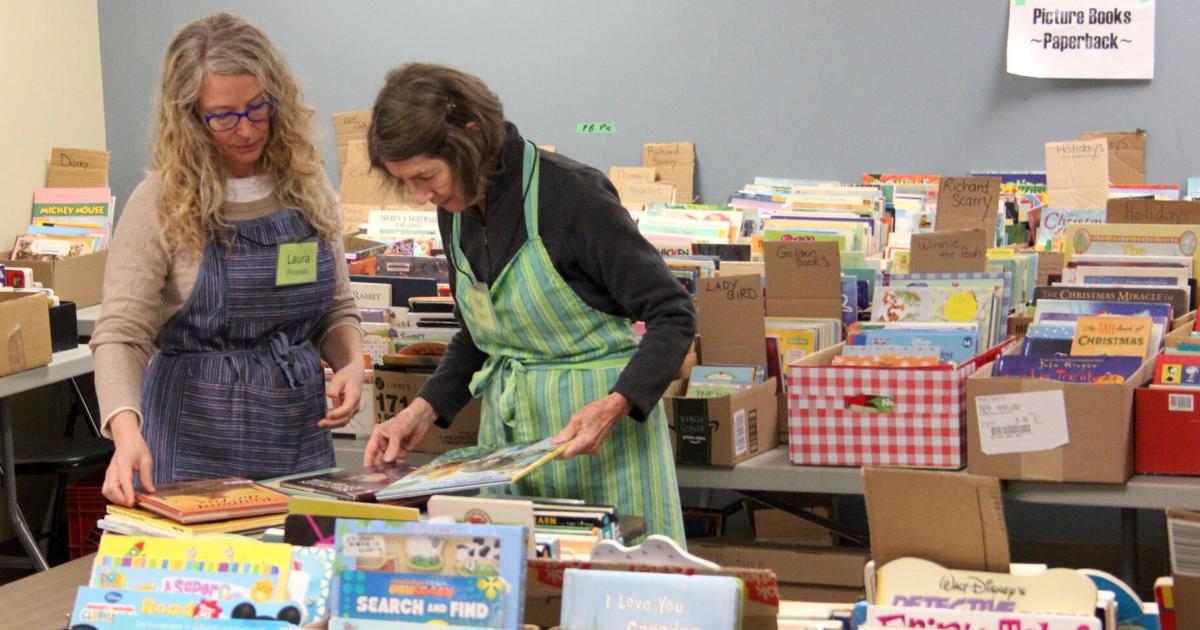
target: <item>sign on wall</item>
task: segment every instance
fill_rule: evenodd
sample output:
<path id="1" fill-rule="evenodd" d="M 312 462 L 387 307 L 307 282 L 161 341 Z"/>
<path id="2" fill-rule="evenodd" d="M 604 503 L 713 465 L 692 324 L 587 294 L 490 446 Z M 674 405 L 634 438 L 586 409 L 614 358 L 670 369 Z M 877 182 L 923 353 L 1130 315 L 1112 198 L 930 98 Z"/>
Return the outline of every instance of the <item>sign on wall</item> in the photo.
<path id="1" fill-rule="evenodd" d="M 1012 74 L 1040 78 L 1108 79 L 1152 79 L 1154 74 L 1155 0 L 1009 0 L 1010 8 L 1007 53 L 1007 71 Z"/>

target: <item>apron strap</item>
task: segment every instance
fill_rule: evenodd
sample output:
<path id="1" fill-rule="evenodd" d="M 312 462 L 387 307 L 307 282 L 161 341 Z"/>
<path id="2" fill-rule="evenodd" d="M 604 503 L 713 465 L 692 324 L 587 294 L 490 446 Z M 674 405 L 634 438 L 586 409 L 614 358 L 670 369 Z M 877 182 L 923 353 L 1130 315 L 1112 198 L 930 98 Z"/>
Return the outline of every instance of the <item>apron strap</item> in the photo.
<path id="1" fill-rule="evenodd" d="M 523 178 L 524 184 L 522 192 L 523 196 L 525 223 L 529 239 L 537 238 L 538 234 L 538 196 L 540 176 L 540 156 L 536 146 L 531 142 L 527 141 L 524 148 L 523 169 Z"/>

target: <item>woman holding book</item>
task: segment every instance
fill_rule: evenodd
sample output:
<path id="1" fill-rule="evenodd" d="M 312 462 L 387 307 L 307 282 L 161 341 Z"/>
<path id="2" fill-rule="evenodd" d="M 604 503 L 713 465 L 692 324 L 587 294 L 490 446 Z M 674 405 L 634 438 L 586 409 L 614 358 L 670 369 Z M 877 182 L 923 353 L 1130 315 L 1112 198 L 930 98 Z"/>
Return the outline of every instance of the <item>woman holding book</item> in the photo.
<path id="1" fill-rule="evenodd" d="M 357 409 L 363 380 L 360 322 L 342 259 L 335 199 L 323 172 L 321 157 L 310 140 L 313 110 L 303 102 L 296 80 L 279 52 L 259 29 L 232 15 L 216 14 L 185 25 L 168 47 L 157 98 L 150 170 L 126 204 L 108 256 L 101 316 L 92 339 L 103 431 L 116 446 L 102 492 L 114 503 L 133 505 L 136 485 L 152 493 L 157 484 L 230 475 L 259 479 L 333 466 L 334 458 L 329 428 L 346 424 Z M 332 365 L 335 373 L 327 388 L 320 359 Z M 327 411 L 326 395 L 336 403 Z"/>
<path id="2" fill-rule="evenodd" d="M 435 422 L 444 427 L 474 395 L 484 399 L 479 443 L 496 444 L 552 437 L 570 442 L 562 458 L 531 474 L 512 488 L 518 494 L 577 498 L 616 506 L 621 513 L 645 516 L 649 532 L 667 535 L 683 544 L 682 521 L 667 423 L 659 401 L 690 346 L 696 326 L 693 303 L 654 248 L 640 235 L 609 181 L 599 171 L 557 154 L 539 150 L 506 121 L 498 98 L 478 78 L 440 65 L 409 64 L 391 72 L 375 103 L 368 138 L 372 166 L 386 171 L 418 201 L 437 204 L 439 225 L 452 270 L 451 283 L 462 330 L 453 338 L 436 372 L 404 411 L 374 429 L 364 459 L 365 464 L 403 460 Z M 644 320 L 647 330 L 640 343 L 630 323 Z"/>

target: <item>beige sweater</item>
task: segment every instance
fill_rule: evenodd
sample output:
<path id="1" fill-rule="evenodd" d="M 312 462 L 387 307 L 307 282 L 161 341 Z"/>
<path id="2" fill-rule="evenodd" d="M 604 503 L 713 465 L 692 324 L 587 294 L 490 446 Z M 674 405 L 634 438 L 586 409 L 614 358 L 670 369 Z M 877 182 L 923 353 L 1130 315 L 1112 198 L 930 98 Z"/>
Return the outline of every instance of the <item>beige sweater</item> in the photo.
<path id="1" fill-rule="evenodd" d="M 133 410 L 141 421 L 140 399 L 143 375 L 155 349 L 155 338 L 165 322 L 183 306 L 191 292 L 199 271 L 200 254 L 169 253 L 160 235 L 158 212 L 161 196 L 161 180 L 153 173 L 139 184 L 126 203 L 110 247 L 104 280 L 101 314 L 90 342 L 95 364 L 95 382 L 102 419 L 102 432 L 109 437 L 108 422 L 120 410 Z M 226 220 L 235 221 L 259 218 L 280 209 L 280 203 L 266 190 L 231 179 L 224 211 Z M 361 320 L 349 286 L 347 265 L 337 264 L 337 284 L 330 311 L 319 327 L 314 341 L 325 356 L 323 344 L 329 331 L 343 324 L 358 327 Z M 338 241 L 333 244 L 336 263 L 343 262 L 342 244 Z M 248 190 L 250 197 L 260 197 L 245 202 Z"/>

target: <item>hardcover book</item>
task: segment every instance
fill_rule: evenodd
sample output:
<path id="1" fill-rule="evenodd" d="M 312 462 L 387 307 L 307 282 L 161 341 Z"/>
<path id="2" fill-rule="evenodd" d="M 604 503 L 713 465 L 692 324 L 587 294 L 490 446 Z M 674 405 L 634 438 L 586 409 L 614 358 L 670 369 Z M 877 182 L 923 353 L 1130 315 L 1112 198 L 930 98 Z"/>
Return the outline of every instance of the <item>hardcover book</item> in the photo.
<path id="1" fill-rule="evenodd" d="M 1003 355 L 997 358 L 993 367 L 992 376 L 1000 377 L 1005 376 L 1028 377 L 1066 382 L 1089 383 L 1122 383 L 1136 373 L 1143 363 L 1141 357 L 1119 356 L 1107 357 L 1037 356 Z"/>
<path id="2" fill-rule="evenodd" d="M 1200 387 L 1200 355 L 1178 354 L 1163 354 L 1156 357 L 1153 379 L 1153 384 L 1180 387 Z"/>
<path id="3" fill-rule="evenodd" d="M 604 628 L 702 628 L 714 630 L 736 630 L 741 627 L 740 618 L 744 603 L 744 586 L 740 578 L 729 576 L 659 574 L 567 568 L 564 574 L 562 606 L 559 627 L 563 630 L 588 630 Z"/>
<path id="4" fill-rule="evenodd" d="M 230 477 L 207 480 L 202 480 L 160 485 L 154 494 L 137 493 L 137 504 L 141 507 L 181 523 L 188 524 L 267 514 L 282 513 L 287 511 L 288 496 L 248 479 Z"/>
<path id="5" fill-rule="evenodd" d="M 307 477 L 293 478 L 280 482 L 281 487 L 328 495 L 334 498 L 350 501 L 373 501 L 377 492 L 415 470 L 415 466 L 403 465 L 390 465 L 388 466 L 372 466 L 319 473 Z"/>
<path id="6" fill-rule="evenodd" d="M 1145 357 L 1149 355 L 1151 349 L 1152 319 L 1147 317 L 1103 316 L 1083 316 L 1077 320 L 1075 333 L 1070 354 L 1078 356 L 1095 356 L 1099 355 Z"/>
<path id="7" fill-rule="evenodd" d="M 1089 286 L 1059 284 L 1054 286 L 1039 286 L 1034 289 L 1034 304 L 1046 299 L 1073 300 L 1083 300 L 1103 302 L 1153 302 L 1170 304 L 1172 317 L 1178 317 L 1190 310 L 1188 302 L 1188 289 L 1181 287 Z"/>
<path id="8" fill-rule="evenodd" d="M 266 602 L 247 597 L 223 600 L 198 594 L 151 592 L 91 587 L 79 587 L 71 619 L 70 629 L 109 630 L 120 627 L 117 622 L 126 617 L 156 618 L 173 623 L 177 628 L 190 621 L 205 620 L 203 627 L 208 628 L 207 620 L 230 619 L 269 619 L 294 627 L 300 623 L 303 617 L 301 607 L 294 601 Z M 242 625 L 246 629 L 252 626 Z"/>
<path id="9" fill-rule="evenodd" d="M 434 494 L 440 492 L 450 492 L 513 483 L 555 458 L 566 449 L 568 443 L 552 444 L 550 437 L 539 441 L 520 442 L 504 445 L 480 445 L 456 449 L 443 454 L 377 493 L 375 498 L 383 500 Z"/>
<path id="10" fill-rule="evenodd" d="M 519 526 L 340 520 L 337 525 L 337 556 L 332 596 L 333 618 L 329 627 L 353 627 L 360 630 L 428 625 L 515 630 L 521 628 L 526 553 L 523 528 Z"/>

